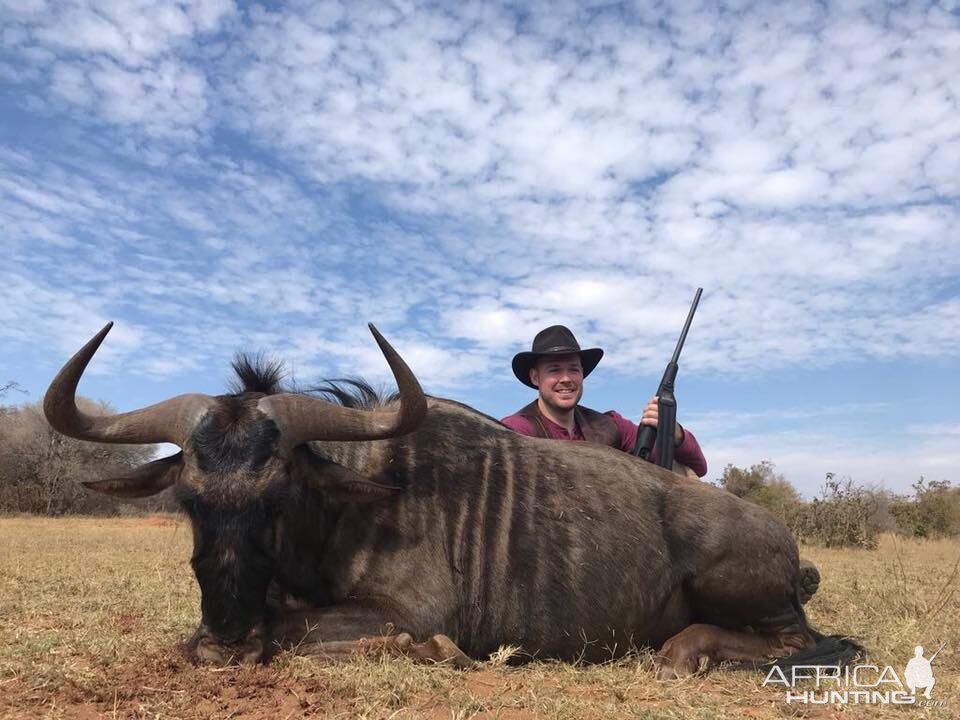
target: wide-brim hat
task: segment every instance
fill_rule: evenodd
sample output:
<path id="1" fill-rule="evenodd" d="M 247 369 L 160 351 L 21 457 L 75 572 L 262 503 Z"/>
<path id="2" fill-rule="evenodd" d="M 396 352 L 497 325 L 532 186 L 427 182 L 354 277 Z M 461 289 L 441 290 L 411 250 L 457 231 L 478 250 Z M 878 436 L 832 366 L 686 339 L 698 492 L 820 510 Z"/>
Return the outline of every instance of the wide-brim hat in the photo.
<path id="1" fill-rule="evenodd" d="M 534 338 L 531 351 L 518 353 L 512 360 L 512 367 L 515 375 L 521 382 L 529 387 L 536 389 L 535 385 L 530 381 L 529 372 L 540 356 L 579 354 L 583 368 L 583 376 L 586 377 L 596 367 L 603 355 L 603 350 L 599 348 L 581 349 L 574 335 L 567 327 L 560 325 L 554 325 L 540 331 Z"/>

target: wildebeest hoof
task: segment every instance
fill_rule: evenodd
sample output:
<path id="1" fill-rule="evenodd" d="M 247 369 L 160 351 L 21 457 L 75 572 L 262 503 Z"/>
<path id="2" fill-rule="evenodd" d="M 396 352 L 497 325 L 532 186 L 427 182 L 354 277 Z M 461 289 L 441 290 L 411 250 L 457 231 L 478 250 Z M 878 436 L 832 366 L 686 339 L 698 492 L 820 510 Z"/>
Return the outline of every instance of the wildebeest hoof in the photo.
<path id="1" fill-rule="evenodd" d="M 818 570 L 814 564 L 807 560 L 801 559 L 799 565 L 799 583 L 798 596 L 801 604 L 806 604 L 816 592 L 819 586 L 821 578 Z"/>
<path id="2" fill-rule="evenodd" d="M 408 633 L 401 633 L 393 637 L 393 647 L 401 652 L 406 653 L 413 644 L 412 636 Z"/>
<path id="3" fill-rule="evenodd" d="M 655 679 L 665 681 L 678 680 L 696 674 L 700 674 L 706 672 L 711 663 L 709 655 L 701 655 L 693 657 L 686 657 L 677 661 L 667 660 L 662 661 L 657 664 L 655 674 Z"/>
<path id="4" fill-rule="evenodd" d="M 470 669 L 476 666 L 476 662 L 464 653 L 447 635 L 437 634 L 425 642 L 412 645 L 408 652 L 419 660 L 436 663 L 446 664 L 458 669 Z"/>
<path id="5" fill-rule="evenodd" d="M 672 666 L 664 664 L 661 664 L 656 667 L 655 675 L 655 679 L 659 681 L 668 681 L 680 679 L 680 676 Z"/>

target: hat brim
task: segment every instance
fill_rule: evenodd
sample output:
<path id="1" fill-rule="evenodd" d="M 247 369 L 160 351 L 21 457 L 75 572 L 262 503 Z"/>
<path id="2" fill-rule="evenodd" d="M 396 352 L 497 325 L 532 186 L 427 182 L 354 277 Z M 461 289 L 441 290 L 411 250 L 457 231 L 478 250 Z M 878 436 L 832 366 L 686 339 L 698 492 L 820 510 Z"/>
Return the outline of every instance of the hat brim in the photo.
<path id="1" fill-rule="evenodd" d="M 583 368 L 583 376 L 586 377 L 594 370 L 605 352 L 599 348 L 590 348 L 577 351 L 565 350 L 556 352 L 536 353 L 528 351 L 519 353 L 512 359 L 512 368 L 515 375 L 520 382 L 529 387 L 537 390 L 537 386 L 532 383 L 529 378 L 529 371 L 535 365 L 538 358 L 542 356 L 580 354 Z"/>

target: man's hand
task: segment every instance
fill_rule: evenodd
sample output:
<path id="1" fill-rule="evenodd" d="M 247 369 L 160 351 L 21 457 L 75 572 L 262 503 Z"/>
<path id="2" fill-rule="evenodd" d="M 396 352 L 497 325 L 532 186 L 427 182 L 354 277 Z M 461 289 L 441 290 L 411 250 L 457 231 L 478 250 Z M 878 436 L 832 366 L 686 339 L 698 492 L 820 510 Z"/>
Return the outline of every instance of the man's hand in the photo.
<path id="1" fill-rule="evenodd" d="M 643 425 L 647 425 L 656 428 L 658 423 L 658 396 L 652 396 L 648 402 L 643 411 L 640 422 Z M 682 442 L 684 437 L 684 431 L 678 421 L 675 426 L 674 439 L 675 446 L 679 446 Z"/>

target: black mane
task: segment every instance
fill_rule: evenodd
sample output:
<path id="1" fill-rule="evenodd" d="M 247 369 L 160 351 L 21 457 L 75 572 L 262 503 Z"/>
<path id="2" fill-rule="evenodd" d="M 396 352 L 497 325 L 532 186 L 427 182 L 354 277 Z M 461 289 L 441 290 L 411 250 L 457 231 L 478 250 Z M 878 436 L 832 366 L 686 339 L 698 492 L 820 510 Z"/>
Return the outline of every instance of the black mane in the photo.
<path id="1" fill-rule="evenodd" d="M 399 399 L 399 393 L 375 387 L 362 378 L 354 377 L 323 379 L 316 385 L 300 387 L 284 383 L 286 371 L 281 361 L 270 359 L 262 354 L 237 353 L 232 362 L 232 368 L 236 376 L 227 388 L 231 394 L 260 393 L 268 395 L 289 392 L 313 395 L 346 408 L 364 410 L 371 410 L 385 407 Z"/>
<path id="2" fill-rule="evenodd" d="M 233 394 L 253 393 L 276 394 L 285 391 L 282 382 L 286 373 L 282 362 L 268 358 L 261 353 L 254 355 L 239 352 L 234 358 L 231 364 L 236 377 L 230 384 L 228 390 Z"/>
<path id="3" fill-rule="evenodd" d="M 318 395 L 324 399 L 347 408 L 363 410 L 371 410 L 385 407 L 399 399 L 399 392 L 389 393 L 385 390 L 376 388 L 362 378 L 350 377 L 346 378 L 324 379 L 320 384 L 304 389 L 305 393 Z"/>

